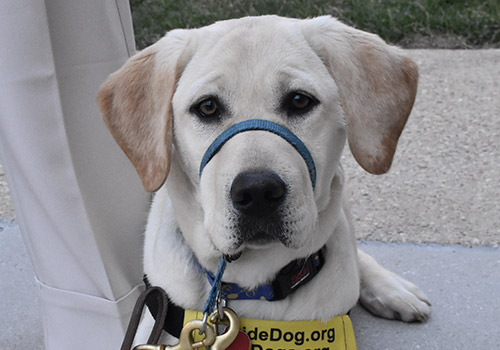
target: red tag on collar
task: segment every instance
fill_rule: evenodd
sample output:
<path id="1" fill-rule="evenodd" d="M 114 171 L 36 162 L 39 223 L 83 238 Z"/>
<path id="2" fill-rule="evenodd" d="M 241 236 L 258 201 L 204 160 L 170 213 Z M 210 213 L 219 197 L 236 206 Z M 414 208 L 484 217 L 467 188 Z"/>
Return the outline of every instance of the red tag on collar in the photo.
<path id="1" fill-rule="evenodd" d="M 249 350 L 251 345 L 249 336 L 244 332 L 240 330 L 236 338 L 226 350 Z"/>

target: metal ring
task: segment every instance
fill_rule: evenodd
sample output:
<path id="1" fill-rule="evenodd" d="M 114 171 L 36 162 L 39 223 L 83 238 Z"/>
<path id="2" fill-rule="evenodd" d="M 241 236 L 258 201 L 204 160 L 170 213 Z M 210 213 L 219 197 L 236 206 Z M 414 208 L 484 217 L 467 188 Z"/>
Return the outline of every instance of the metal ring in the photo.
<path id="1" fill-rule="evenodd" d="M 220 299 L 217 303 L 217 307 L 218 313 L 219 321 L 224 321 L 225 316 L 224 313 L 224 308 L 226 307 L 227 303 L 225 299 L 221 298 Z"/>

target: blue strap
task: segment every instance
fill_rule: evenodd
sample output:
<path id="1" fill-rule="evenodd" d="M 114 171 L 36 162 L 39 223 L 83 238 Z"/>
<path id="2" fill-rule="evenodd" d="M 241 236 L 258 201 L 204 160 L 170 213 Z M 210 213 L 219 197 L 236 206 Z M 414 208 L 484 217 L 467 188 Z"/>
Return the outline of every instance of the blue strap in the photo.
<path id="1" fill-rule="evenodd" d="M 316 182 L 316 168 L 312 156 L 305 145 L 294 133 L 282 126 L 276 123 L 270 121 L 258 119 L 251 119 L 233 125 L 227 129 L 214 140 L 205 153 L 202 159 L 199 172 L 199 176 L 201 177 L 203 170 L 207 164 L 227 141 L 238 133 L 254 130 L 261 130 L 271 132 L 281 137 L 293 146 L 303 158 L 307 165 L 314 190 Z"/>
<path id="2" fill-rule="evenodd" d="M 274 297 L 274 292 L 271 284 L 267 284 L 261 285 L 252 290 L 245 289 L 234 283 L 223 282 L 221 286 L 221 295 L 223 299 L 228 300 L 266 300 L 271 301 Z M 207 270 L 204 269 L 204 271 L 210 284 L 213 285 L 215 278 L 215 276 Z"/>
<path id="3" fill-rule="evenodd" d="M 208 297 L 203 308 L 203 313 L 210 315 L 213 311 L 215 307 L 217 298 L 221 287 L 222 282 L 222 278 L 226 265 L 226 261 L 223 256 L 219 263 L 218 270 L 211 284 L 211 289 Z"/>

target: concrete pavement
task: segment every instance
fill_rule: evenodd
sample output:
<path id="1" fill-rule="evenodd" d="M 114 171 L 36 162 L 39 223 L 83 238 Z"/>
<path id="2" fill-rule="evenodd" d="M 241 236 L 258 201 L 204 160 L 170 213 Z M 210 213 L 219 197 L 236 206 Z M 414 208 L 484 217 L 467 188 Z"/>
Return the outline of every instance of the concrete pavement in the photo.
<path id="1" fill-rule="evenodd" d="M 38 303 L 33 269 L 19 231 L 19 228 L 12 219 L 0 219 L 0 336 L 0 350 L 17 350 L 26 349 L 43 350 L 43 334 Z"/>
<path id="2" fill-rule="evenodd" d="M 500 286 L 500 252 L 498 248 L 427 245 L 419 245 L 370 242 L 365 242 L 360 244 L 363 249 L 392 271 L 415 283 L 425 292 L 432 304 L 432 313 L 429 321 L 421 324 L 407 324 L 400 322 L 376 318 L 358 306 L 351 314 L 357 337 L 357 342 L 360 350 L 403 350 L 424 349 L 429 350 L 500 349 L 500 297 L 498 293 Z"/>

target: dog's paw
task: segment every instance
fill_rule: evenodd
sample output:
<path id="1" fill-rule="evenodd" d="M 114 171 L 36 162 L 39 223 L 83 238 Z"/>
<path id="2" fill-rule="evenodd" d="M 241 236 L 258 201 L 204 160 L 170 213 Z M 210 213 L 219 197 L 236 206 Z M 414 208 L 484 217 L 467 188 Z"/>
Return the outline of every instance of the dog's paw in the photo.
<path id="1" fill-rule="evenodd" d="M 417 286 L 401 277 L 385 269 L 376 262 L 372 257 L 358 249 L 358 254 L 360 265 L 360 275 L 361 279 L 360 292 L 360 301 L 363 306 L 375 315 L 390 319 L 398 319 L 407 322 L 412 322 L 417 321 L 424 322 L 429 318 L 431 304 L 426 296 Z"/>
<path id="2" fill-rule="evenodd" d="M 360 301 L 362 305 L 375 315 L 390 319 L 398 319 L 407 322 L 412 322 L 417 321 L 424 322 L 429 318 L 431 304 L 423 292 L 416 286 L 412 283 L 389 271 L 385 270 L 379 275 L 377 279 L 367 278 L 362 279 Z"/>

